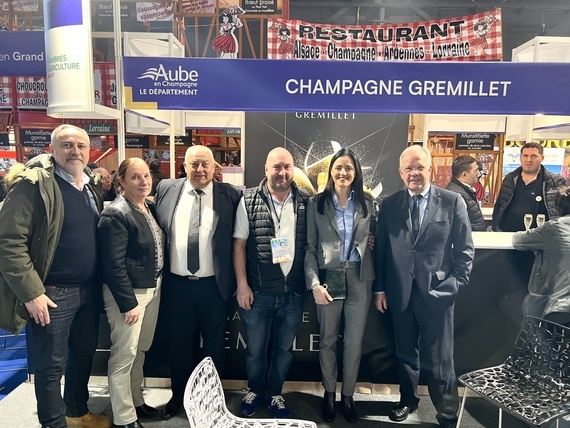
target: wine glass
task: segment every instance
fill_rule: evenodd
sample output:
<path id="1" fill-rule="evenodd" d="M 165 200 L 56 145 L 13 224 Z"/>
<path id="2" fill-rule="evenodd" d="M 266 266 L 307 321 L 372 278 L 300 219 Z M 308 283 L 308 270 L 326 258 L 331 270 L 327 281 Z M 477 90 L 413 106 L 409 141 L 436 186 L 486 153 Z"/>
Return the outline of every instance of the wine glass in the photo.
<path id="1" fill-rule="evenodd" d="M 529 230 L 531 225 L 533 221 L 533 215 L 531 214 L 525 214 L 524 217 L 524 224 L 527 232 Z"/>
<path id="2" fill-rule="evenodd" d="M 537 217 L 536 222 L 537 220 L 537 226 L 540 227 L 545 223 L 545 215 L 543 214 L 538 214 Z"/>

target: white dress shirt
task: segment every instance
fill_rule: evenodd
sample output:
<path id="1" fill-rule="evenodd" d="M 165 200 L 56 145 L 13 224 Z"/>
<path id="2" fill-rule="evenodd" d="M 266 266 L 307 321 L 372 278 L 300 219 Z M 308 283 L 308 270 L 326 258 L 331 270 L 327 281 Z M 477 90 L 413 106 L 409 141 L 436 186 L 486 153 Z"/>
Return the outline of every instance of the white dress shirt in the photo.
<path id="1" fill-rule="evenodd" d="M 170 264 L 171 272 L 177 275 L 184 276 L 190 276 L 194 275 L 187 268 L 187 253 L 189 226 L 192 208 L 195 196 L 193 191 L 194 189 L 189 180 L 186 180 L 179 200 L 176 207 L 171 228 L 170 259 Z M 199 234 L 199 247 L 200 269 L 194 274 L 198 277 L 207 277 L 215 275 L 213 259 L 212 242 L 213 236 L 217 222 L 217 216 L 213 209 L 213 184 L 211 181 L 207 186 L 202 189 L 204 193 L 201 198 L 202 213 Z"/>

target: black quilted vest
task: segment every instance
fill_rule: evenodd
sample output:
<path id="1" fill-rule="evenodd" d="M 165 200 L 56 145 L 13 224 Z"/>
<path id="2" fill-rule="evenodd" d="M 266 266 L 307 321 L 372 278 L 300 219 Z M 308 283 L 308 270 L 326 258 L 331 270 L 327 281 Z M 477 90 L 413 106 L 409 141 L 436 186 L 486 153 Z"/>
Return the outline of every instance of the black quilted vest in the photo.
<path id="1" fill-rule="evenodd" d="M 278 264 L 273 264 L 272 259 L 270 240 L 275 237 L 275 226 L 272 218 L 269 204 L 271 203 L 264 194 L 265 178 L 257 188 L 251 188 L 244 191 L 244 199 L 249 222 L 249 235 L 246 248 L 247 259 L 246 264 L 248 283 L 253 292 L 260 291 L 277 294 L 291 292 L 301 293 L 305 291 L 304 262 L 306 238 L 306 206 L 309 195 L 296 187 L 295 183 L 292 183 L 293 205 L 296 216 L 295 253 L 292 267 L 286 278 Z"/>

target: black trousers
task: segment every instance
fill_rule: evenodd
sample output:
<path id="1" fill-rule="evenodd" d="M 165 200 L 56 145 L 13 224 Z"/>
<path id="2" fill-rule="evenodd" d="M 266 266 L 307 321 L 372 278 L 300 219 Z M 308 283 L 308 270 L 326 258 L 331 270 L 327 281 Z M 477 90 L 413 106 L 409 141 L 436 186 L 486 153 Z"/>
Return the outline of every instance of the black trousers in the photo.
<path id="1" fill-rule="evenodd" d="M 165 277 L 162 292 L 163 304 L 161 308 L 169 313 L 169 331 L 171 379 L 173 399 L 182 403 L 185 387 L 192 371 L 201 358 L 208 356 L 212 358 L 219 373 L 223 370 L 225 340 L 227 321 L 227 303 L 220 294 L 215 277 L 210 277 L 196 281 L 190 280 L 185 277 L 170 274 Z M 195 350 L 199 348 L 200 336 L 203 342 L 200 355 L 195 355 Z"/>
<path id="2" fill-rule="evenodd" d="M 395 338 L 398 361 L 398 370 L 401 396 L 400 401 L 407 405 L 416 405 L 419 401 L 417 390 L 420 373 L 420 354 L 421 356 L 421 371 L 426 375 L 429 394 L 437 413 L 436 417 L 441 426 L 452 425 L 456 422 L 459 403 L 457 380 L 454 367 L 454 304 L 442 311 L 438 312 L 429 309 L 421 297 L 414 283 L 410 303 L 404 312 L 391 311 L 394 326 Z"/>

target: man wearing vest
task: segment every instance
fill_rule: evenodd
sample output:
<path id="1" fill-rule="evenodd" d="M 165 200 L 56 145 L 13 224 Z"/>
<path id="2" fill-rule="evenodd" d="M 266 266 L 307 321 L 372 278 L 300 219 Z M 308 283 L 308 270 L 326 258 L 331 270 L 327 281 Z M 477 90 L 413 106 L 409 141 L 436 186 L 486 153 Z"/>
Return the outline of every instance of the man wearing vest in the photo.
<path id="1" fill-rule="evenodd" d="M 20 331 L 30 317 L 34 352 L 35 388 L 39 421 L 43 427 L 59 428 L 68 426 L 83 427 L 111 427 L 108 417 L 91 414 L 86 406 L 89 397 L 88 383 L 98 336 L 101 284 L 98 278 L 96 228 L 102 206 L 102 195 L 95 189 L 90 170 L 86 167 L 89 157 L 90 138 L 83 129 L 70 125 L 59 125 L 51 135 L 52 155 L 42 154 L 29 161 L 25 167 L 14 167 L 9 176 L 9 192 L 0 214 L 0 326 L 11 331 Z M 65 373 L 65 387 L 62 399 L 60 381 Z"/>
<path id="2" fill-rule="evenodd" d="M 306 206 L 308 195 L 297 187 L 293 181 L 294 173 L 293 157 L 286 149 L 277 147 L 268 154 L 265 166 L 266 176 L 257 188 L 246 189 L 236 214 L 236 224 L 234 232 L 234 266 L 237 282 L 237 302 L 241 309 L 246 344 L 246 363 L 249 391 L 242 400 L 240 410 L 241 416 L 252 416 L 262 402 L 266 403 L 276 418 L 287 418 L 289 413 L 281 393 L 292 359 L 291 349 L 302 314 L 305 288 L 304 277 L 304 261 L 306 237 Z M 268 349 L 270 342 L 273 349 Z"/>

